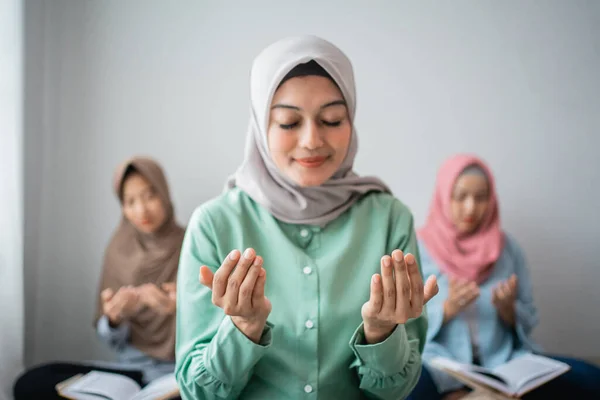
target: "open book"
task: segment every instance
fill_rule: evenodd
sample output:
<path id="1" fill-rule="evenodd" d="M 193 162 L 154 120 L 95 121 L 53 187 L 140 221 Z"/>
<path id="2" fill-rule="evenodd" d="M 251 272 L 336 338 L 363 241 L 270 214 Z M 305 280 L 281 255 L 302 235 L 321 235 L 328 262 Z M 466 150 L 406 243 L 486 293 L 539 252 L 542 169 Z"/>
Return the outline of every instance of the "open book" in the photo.
<path id="1" fill-rule="evenodd" d="M 433 367 L 445 371 L 469 386 L 478 386 L 474 389 L 486 388 L 491 388 L 510 397 L 520 397 L 571 369 L 569 365 L 546 357 L 532 354 L 528 354 L 516 358 L 494 368 L 490 369 L 470 364 L 459 363 L 449 359 L 440 357 L 434 358 L 430 363 Z M 474 383 L 480 385 L 470 385 Z"/>
<path id="2" fill-rule="evenodd" d="M 119 374 L 96 371 L 92 371 L 86 374 L 78 374 L 56 385 L 57 392 L 63 397 L 76 400 L 164 400 L 173 398 L 179 396 L 179 389 L 174 374 L 169 374 L 157 379 L 153 381 L 142 389 L 139 384 L 130 378 Z"/>

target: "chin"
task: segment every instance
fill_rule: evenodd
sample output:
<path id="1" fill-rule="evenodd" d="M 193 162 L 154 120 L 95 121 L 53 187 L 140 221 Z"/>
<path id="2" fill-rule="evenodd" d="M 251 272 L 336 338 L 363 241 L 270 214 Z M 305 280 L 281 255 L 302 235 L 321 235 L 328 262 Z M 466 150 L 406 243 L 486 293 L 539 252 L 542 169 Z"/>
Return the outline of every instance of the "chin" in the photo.
<path id="1" fill-rule="evenodd" d="M 294 179 L 295 183 L 301 187 L 316 187 L 321 185 L 326 181 L 320 180 L 308 180 L 304 179 L 302 180 Z"/>
<path id="2" fill-rule="evenodd" d="M 322 176 L 298 176 L 296 175 L 293 179 L 299 186 L 304 187 L 314 187 L 319 186 L 326 182 L 329 178 L 329 176 L 326 177 Z"/>
<path id="3" fill-rule="evenodd" d="M 137 230 L 143 233 L 147 234 L 151 234 L 155 232 L 156 231 L 156 227 L 154 226 L 137 226 Z"/>
<path id="4" fill-rule="evenodd" d="M 468 234 L 472 233 L 477 229 L 478 225 L 478 224 L 475 223 L 469 224 L 464 223 L 459 226 L 459 231 L 464 234 Z"/>
<path id="5" fill-rule="evenodd" d="M 296 184 L 302 187 L 312 187 L 319 186 L 327 182 L 333 174 L 331 174 L 327 171 L 300 171 L 296 170 L 291 174 L 288 175 Z"/>

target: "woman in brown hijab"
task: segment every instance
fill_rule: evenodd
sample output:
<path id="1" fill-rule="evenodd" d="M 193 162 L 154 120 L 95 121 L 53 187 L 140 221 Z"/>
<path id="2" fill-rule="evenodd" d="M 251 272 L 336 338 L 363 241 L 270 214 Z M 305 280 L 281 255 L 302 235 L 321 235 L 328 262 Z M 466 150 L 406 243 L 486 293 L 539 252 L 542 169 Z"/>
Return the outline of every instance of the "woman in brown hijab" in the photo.
<path id="1" fill-rule="evenodd" d="M 97 370 L 119 373 L 130 377 L 143 385 L 174 370 L 175 322 L 175 286 L 180 250 L 185 230 L 177 224 L 165 176 L 160 166 L 149 158 L 135 157 L 118 166 L 114 179 L 114 190 L 121 204 L 123 217 L 106 250 L 100 284 L 94 325 L 100 338 L 116 351 L 118 358 L 116 363 L 93 362 L 84 364 L 53 363 L 40 366 L 27 372 L 18 379 L 14 387 L 14 399 L 60 398 L 55 389 L 56 384 L 76 374 Z"/>

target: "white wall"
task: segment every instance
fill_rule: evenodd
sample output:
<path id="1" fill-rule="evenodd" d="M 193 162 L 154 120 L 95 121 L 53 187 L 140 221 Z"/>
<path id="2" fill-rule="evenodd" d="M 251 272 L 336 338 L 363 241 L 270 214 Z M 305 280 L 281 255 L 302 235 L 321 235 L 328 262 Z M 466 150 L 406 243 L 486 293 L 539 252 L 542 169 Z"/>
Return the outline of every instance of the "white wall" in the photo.
<path id="1" fill-rule="evenodd" d="M 372 2 L 369 9 L 361 2 L 236 2 L 88 1 L 30 0 L 26 9 L 28 33 L 27 150 L 27 231 L 28 361 L 91 358 L 101 354 L 90 325 L 104 247 L 119 218 L 119 208 L 109 186 L 115 164 L 133 153 L 151 154 L 163 162 L 171 183 L 179 218 L 185 223 L 196 205 L 221 192 L 224 180 L 241 160 L 248 117 L 248 79 L 251 60 L 266 45 L 288 34 L 317 33 L 339 45 L 353 60 L 358 86 L 358 127 L 362 145 L 356 164 L 358 172 L 381 175 L 413 210 L 419 225 L 424 221 L 438 165 L 456 151 L 474 151 L 488 160 L 497 176 L 504 227 L 520 240 L 529 258 L 542 322 L 535 336 L 551 351 L 598 357 L 600 267 L 595 253 L 600 237 L 598 211 L 600 163 L 597 157 L 600 123 L 600 3 L 591 1 L 499 2 Z"/>
<path id="2" fill-rule="evenodd" d="M 11 397 L 13 380 L 22 371 L 23 365 L 24 332 L 23 281 L 24 250 L 23 231 L 23 149 L 23 9 L 21 0 L 0 1 L 0 280 L 2 287 L 0 294 L 0 303 L 2 307 L 0 314 L 0 400 L 6 400 Z"/>

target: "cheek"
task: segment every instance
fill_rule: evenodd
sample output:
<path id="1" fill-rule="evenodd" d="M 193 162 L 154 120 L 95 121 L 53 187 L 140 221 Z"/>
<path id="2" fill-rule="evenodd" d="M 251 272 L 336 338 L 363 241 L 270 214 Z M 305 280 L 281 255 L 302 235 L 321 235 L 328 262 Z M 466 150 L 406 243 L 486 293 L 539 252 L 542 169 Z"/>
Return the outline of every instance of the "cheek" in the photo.
<path id="1" fill-rule="evenodd" d="M 328 144 L 344 157 L 345 156 L 350 145 L 352 131 L 351 126 L 348 124 L 342 128 L 339 128 L 334 131 L 330 132 L 328 136 Z"/>
<path id="2" fill-rule="evenodd" d="M 481 203 L 478 207 L 478 209 L 480 217 L 483 217 L 486 213 L 489 206 L 489 202 L 483 202 L 485 203 Z"/>
<path id="3" fill-rule="evenodd" d="M 161 201 L 157 199 L 156 200 L 152 200 L 148 205 L 148 209 L 152 216 L 156 221 L 156 222 L 160 223 L 164 220 L 166 213 Z"/>
<path id="4" fill-rule="evenodd" d="M 274 162 L 278 167 L 282 167 L 288 164 L 289 160 L 289 154 L 296 148 L 297 142 L 295 135 L 291 132 L 280 129 L 273 128 L 268 131 L 268 142 L 269 152 Z"/>
<path id="5" fill-rule="evenodd" d="M 453 221 L 458 221 L 461 219 L 462 209 L 462 203 L 454 201 L 452 201 L 451 204 L 451 216 Z"/>
<path id="6" fill-rule="evenodd" d="M 286 153 L 295 148 L 297 144 L 296 136 L 293 132 L 280 129 L 276 128 L 271 128 L 268 133 L 268 145 L 269 149 L 272 154 L 279 153 Z"/>
<path id="7" fill-rule="evenodd" d="M 135 213 L 132 207 L 123 207 L 122 210 L 123 214 L 128 221 L 132 222 L 135 218 Z"/>

